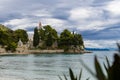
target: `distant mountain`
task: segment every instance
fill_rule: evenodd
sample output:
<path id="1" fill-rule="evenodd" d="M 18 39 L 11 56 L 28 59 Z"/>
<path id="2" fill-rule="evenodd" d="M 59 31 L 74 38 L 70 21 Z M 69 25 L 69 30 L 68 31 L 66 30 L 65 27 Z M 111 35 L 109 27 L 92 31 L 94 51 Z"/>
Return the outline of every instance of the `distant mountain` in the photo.
<path id="1" fill-rule="evenodd" d="M 3 31 L 12 31 L 12 30 L 5 26 L 1 24 L 0 25 L 0 30 Z"/>

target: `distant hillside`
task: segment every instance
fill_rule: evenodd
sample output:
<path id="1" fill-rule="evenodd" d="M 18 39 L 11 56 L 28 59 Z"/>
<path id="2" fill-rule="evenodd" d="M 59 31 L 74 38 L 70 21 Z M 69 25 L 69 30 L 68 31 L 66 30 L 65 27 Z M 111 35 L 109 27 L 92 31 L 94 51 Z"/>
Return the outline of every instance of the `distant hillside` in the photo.
<path id="1" fill-rule="evenodd" d="M 1 24 L 0 25 L 0 30 L 3 31 L 12 31 L 12 30 Z"/>

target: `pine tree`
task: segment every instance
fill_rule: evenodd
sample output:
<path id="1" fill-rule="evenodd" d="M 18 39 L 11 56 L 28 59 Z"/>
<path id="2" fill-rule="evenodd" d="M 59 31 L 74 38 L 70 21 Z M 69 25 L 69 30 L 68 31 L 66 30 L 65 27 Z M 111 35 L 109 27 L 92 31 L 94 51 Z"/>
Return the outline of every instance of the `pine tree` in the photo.
<path id="1" fill-rule="evenodd" d="M 36 47 L 38 46 L 39 42 L 39 36 L 38 29 L 36 27 L 34 30 L 33 42 L 33 46 Z"/>

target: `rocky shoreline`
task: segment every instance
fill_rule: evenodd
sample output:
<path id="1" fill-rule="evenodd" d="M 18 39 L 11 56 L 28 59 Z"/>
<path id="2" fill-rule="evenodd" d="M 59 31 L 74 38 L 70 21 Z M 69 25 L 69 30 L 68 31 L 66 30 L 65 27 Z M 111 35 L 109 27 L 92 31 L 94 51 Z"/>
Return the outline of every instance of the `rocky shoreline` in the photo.
<path id="1" fill-rule="evenodd" d="M 68 53 L 72 54 L 71 53 L 75 54 L 79 54 L 92 53 L 91 51 L 84 51 L 86 50 L 80 51 L 75 51 L 71 50 L 64 52 L 64 50 L 62 49 L 58 49 L 60 50 L 26 50 L 22 52 L 18 53 L 20 52 L 12 52 L 14 53 L 10 52 L 4 52 L 0 53 L 0 55 L 11 55 L 18 54 L 18 55 L 25 54 L 38 54 L 49 53 L 53 54 L 51 53 L 62 53 L 60 54 L 64 53 L 62 54 L 66 53 L 70 54 Z"/>
<path id="2" fill-rule="evenodd" d="M 12 52 L 14 53 L 10 52 L 4 52 L 0 53 L 0 55 L 18 55 L 31 54 L 38 54 L 51 53 L 49 54 L 56 53 L 60 53 L 63 54 L 61 53 L 65 54 L 63 53 L 72 54 L 70 53 L 76 54 L 80 54 L 93 53 L 90 51 L 81 51 L 77 52 L 79 51 L 75 52 L 72 50 L 66 52 L 65 53 L 63 49 L 58 49 L 60 50 L 26 50 L 22 52 L 18 53 L 20 52 Z"/>

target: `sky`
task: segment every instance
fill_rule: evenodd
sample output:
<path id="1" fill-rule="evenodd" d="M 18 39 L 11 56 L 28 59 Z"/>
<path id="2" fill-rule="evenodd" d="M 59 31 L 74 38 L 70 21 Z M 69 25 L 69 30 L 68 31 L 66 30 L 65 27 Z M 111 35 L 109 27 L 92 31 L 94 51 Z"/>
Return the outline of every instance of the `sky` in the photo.
<path id="1" fill-rule="evenodd" d="M 120 0 L 0 0 L 0 24 L 3 24 L 8 27 L 14 30 L 19 29 L 26 29 L 29 34 L 33 33 L 33 29 L 39 24 L 37 23 L 41 22 L 43 26 L 44 25 L 50 25 L 58 31 L 58 33 L 62 32 L 65 29 L 69 29 L 70 31 L 74 31 L 77 33 L 78 33 L 82 34 L 84 41 L 85 46 L 87 47 L 110 48 L 114 47 L 116 46 L 116 42 L 119 42 L 120 40 L 120 34 L 119 36 L 120 30 Z"/>

